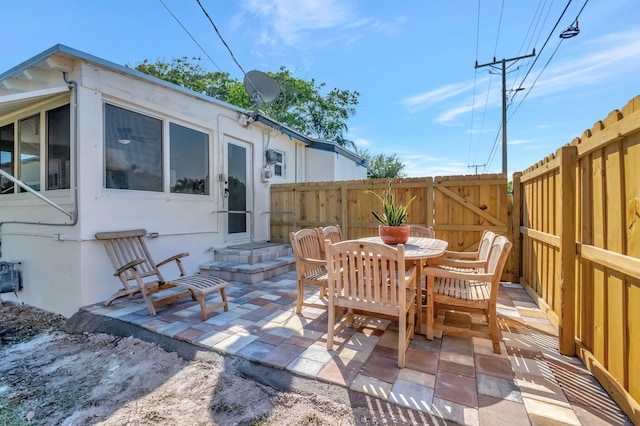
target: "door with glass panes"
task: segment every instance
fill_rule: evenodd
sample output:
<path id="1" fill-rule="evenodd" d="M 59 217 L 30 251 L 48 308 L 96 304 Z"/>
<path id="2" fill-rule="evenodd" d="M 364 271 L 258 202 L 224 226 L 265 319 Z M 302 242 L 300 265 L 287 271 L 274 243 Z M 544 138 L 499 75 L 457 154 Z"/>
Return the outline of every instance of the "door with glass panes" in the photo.
<path id="1" fill-rule="evenodd" d="M 252 182 L 251 181 L 251 164 L 252 146 L 246 142 L 226 136 L 225 141 L 225 157 L 226 166 L 224 195 L 226 215 L 226 236 L 228 241 L 241 240 L 247 240 L 250 236 L 250 224 L 251 216 L 249 212 L 252 206 L 251 199 Z"/>

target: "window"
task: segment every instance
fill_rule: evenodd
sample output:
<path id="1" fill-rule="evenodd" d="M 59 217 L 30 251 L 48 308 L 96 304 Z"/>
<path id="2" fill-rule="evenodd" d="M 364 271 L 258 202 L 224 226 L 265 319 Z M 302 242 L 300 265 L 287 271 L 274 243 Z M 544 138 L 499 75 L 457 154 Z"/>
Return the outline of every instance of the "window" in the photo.
<path id="1" fill-rule="evenodd" d="M 160 120 L 105 103 L 105 187 L 110 188 L 163 192 L 162 158 L 163 124 Z"/>
<path id="2" fill-rule="evenodd" d="M 20 158 L 19 179 L 34 190 L 40 191 L 40 114 L 32 116 L 18 121 L 19 137 L 19 154 Z M 25 192 L 25 189 L 20 188 L 21 192 Z"/>
<path id="3" fill-rule="evenodd" d="M 274 175 L 279 176 L 284 176 L 284 168 L 283 153 L 279 152 L 276 152 L 276 161 L 274 164 Z"/>
<path id="4" fill-rule="evenodd" d="M 209 142 L 209 138 L 207 134 L 172 123 L 170 123 L 170 191 L 173 193 L 183 193 L 209 195 L 208 175 L 209 171 L 209 156 L 208 152 Z"/>
<path id="5" fill-rule="evenodd" d="M 47 126 L 47 151 L 48 155 L 47 170 L 47 190 L 66 189 L 70 189 L 70 105 L 65 105 L 46 112 Z"/>
<path id="6" fill-rule="evenodd" d="M 14 133 L 15 125 L 13 123 L 0 127 L 0 169 L 14 176 L 14 146 L 15 138 Z M 14 183 L 5 177 L 0 177 L 0 194 L 14 193 Z"/>

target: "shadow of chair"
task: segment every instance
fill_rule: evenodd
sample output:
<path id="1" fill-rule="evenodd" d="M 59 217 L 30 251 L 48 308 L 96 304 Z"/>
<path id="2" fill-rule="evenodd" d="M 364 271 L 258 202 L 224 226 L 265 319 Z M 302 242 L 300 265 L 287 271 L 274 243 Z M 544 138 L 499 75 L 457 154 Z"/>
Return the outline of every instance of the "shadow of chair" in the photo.
<path id="1" fill-rule="evenodd" d="M 492 342 L 494 352 L 501 353 L 500 344 L 500 332 L 498 328 L 496 306 L 501 274 L 512 246 L 506 237 L 500 236 L 495 238 L 489 250 L 487 261 L 482 264 L 484 269 L 474 270 L 470 269 L 462 270 L 447 269 L 435 266 L 425 268 L 424 272 L 427 276 L 427 308 L 426 312 L 427 328 L 427 339 L 433 339 L 434 329 L 439 329 L 446 333 L 468 336 L 486 337 L 486 333 L 479 330 L 462 329 L 450 325 L 436 323 L 434 319 L 440 309 L 484 314 L 489 327 L 489 337 Z"/>
<path id="2" fill-rule="evenodd" d="M 376 316 L 397 320 L 399 324 L 398 335 L 398 366 L 404 369 L 406 358 L 406 350 L 414 334 L 416 297 L 415 280 L 416 268 L 405 269 L 404 245 L 400 244 L 396 247 L 372 242 L 354 241 L 346 241 L 333 244 L 325 240 L 325 251 L 327 256 L 329 308 L 328 306 L 327 349 L 333 350 L 334 336 L 345 324 L 353 328 L 355 310 L 360 314 Z M 339 310 L 341 318 L 335 317 Z"/>
<path id="3" fill-rule="evenodd" d="M 105 302 L 107 306 L 119 298 L 141 294 L 152 317 L 156 315 L 155 307 L 164 305 L 190 295 L 194 301 L 198 299 L 201 309 L 201 316 L 203 321 L 207 320 L 209 313 L 221 307 L 228 312 L 228 304 L 225 289 L 228 285 L 226 281 L 212 276 L 197 274 L 187 276 L 180 259 L 186 257 L 189 253 L 179 253 L 156 264 L 152 258 L 144 240 L 147 234 L 145 229 L 95 233 L 96 239 L 102 241 L 115 271 L 114 276 L 118 277 L 123 287 Z M 179 269 L 181 277 L 166 281 L 158 268 L 162 266 L 175 261 Z M 206 295 L 219 291 L 222 301 L 209 306 L 206 303 Z M 152 294 L 175 287 L 179 287 L 184 291 L 159 293 L 152 298 Z"/>
<path id="4" fill-rule="evenodd" d="M 309 228 L 290 233 L 290 240 L 292 247 L 296 267 L 298 288 L 297 297 L 296 313 L 301 313 L 303 305 L 304 306 L 326 309 L 326 305 L 315 303 L 305 301 L 305 286 L 312 285 L 320 288 L 320 298 L 326 297 L 327 288 L 328 282 L 326 264 L 326 260 L 322 248 L 322 242 L 317 229 Z"/>

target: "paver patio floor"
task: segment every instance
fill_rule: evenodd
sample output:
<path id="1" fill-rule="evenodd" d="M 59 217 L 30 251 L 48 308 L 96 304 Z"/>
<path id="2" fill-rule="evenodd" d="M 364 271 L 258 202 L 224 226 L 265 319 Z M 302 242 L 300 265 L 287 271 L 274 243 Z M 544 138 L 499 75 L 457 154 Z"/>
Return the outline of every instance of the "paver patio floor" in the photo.
<path id="1" fill-rule="evenodd" d="M 241 357 L 278 369 L 284 369 L 301 376 L 346 387 L 392 403 L 429 413 L 461 424 L 484 425 L 568 424 L 573 425 L 632 424 L 578 358 L 559 355 L 557 347 L 557 331 L 519 284 L 502 283 L 499 294 L 498 316 L 502 335 L 502 354 L 495 354 L 488 339 L 459 337 L 437 334 L 432 342 L 417 333 L 408 348 L 406 368 L 397 368 L 397 322 L 361 316 L 356 318 L 356 328 L 343 328 L 337 337 L 333 351 L 326 350 L 327 314 L 322 309 L 304 308 L 302 314 L 295 314 L 296 272 L 290 272 L 256 284 L 232 282 L 228 288 L 229 312 L 213 312 L 207 321 L 201 321 L 199 304 L 188 299 L 159 308 L 155 317 L 150 316 L 141 298 L 121 299 L 108 306 L 98 304 L 82 308 L 92 314 L 107 316 L 137 325 L 151 331 L 223 353 Z M 473 328 L 486 327 L 482 319 L 448 311 L 438 319 Z M 209 297 L 220 300 L 217 294 Z M 309 293 L 308 299 L 318 295 Z"/>

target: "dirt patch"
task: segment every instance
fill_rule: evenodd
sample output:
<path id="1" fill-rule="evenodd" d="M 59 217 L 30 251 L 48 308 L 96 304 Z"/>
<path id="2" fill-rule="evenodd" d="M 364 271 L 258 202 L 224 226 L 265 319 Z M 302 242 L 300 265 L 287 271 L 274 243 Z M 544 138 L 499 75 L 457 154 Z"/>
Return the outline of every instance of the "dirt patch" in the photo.
<path id="1" fill-rule="evenodd" d="M 120 337 L 102 333 L 69 334 L 62 330 L 63 318 L 37 309 L 5 303 L 0 309 L 0 360 L 0 425 L 85 425 L 89 424 L 112 425 L 311 425 L 376 425 L 445 423 L 439 420 L 371 398 L 361 396 L 360 406 L 354 408 L 347 397 L 343 404 L 328 396 L 283 391 L 251 379 L 251 374 L 244 374 L 237 359 L 214 354 L 189 361 L 154 344 L 132 337 Z"/>

